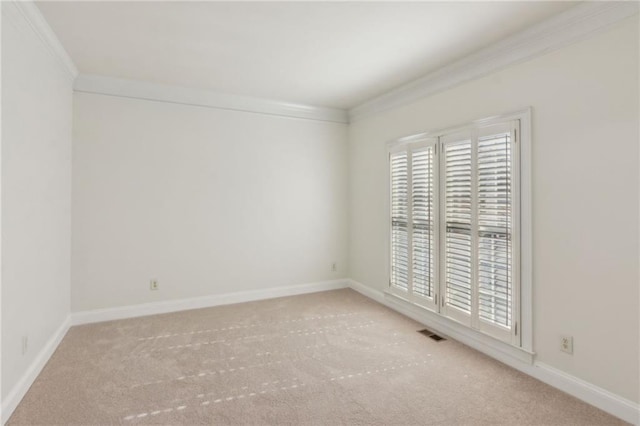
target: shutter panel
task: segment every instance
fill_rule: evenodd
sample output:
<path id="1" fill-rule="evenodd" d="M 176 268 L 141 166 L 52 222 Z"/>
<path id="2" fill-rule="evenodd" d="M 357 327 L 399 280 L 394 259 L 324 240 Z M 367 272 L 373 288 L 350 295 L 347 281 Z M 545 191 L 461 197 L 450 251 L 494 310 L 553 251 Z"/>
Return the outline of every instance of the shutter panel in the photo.
<path id="1" fill-rule="evenodd" d="M 510 328 L 512 320 L 512 228 L 511 143 L 511 132 L 481 137 L 478 141 L 477 161 L 478 245 L 478 307 L 480 319 L 498 325 Z"/>
<path id="2" fill-rule="evenodd" d="M 445 291 L 447 307 L 453 307 L 470 316 L 472 305 L 472 162 L 471 141 L 465 141 L 461 143 L 444 143 L 444 164 L 445 170 L 444 181 L 444 219 L 445 223 L 444 248 L 444 267 Z"/>
<path id="3" fill-rule="evenodd" d="M 413 151 L 411 160 L 412 180 L 412 243 L 413 293 L 428 298 L 433 298 L 434 286 L 434 241 L 435 237 L 434 216 L 434 146 Z"/>
<path id="4" fill-rule="evenodd" d="M 408 290 L 409 280 L 409 240 L 408 217 L 408 156 L 407 152 L 396 152 L 390 154 L 391 196 L 391 274 L 390 278 L 392 286 L 404 290 Z"/>

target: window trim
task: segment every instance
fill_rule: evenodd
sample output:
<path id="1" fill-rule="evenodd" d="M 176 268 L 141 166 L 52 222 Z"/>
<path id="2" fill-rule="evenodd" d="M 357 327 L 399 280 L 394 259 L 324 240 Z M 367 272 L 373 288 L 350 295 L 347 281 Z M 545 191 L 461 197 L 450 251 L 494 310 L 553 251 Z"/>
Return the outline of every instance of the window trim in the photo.
<path id="1" fill-rule="evenodd" d="M 532 262 L 532 222 L 531 153 L 531 116 L 533 110 L 529 107 L 513 112 L 492 116 L 469 122 L 465 124 L 429 131 L 400 138 L 387 143 L 387 159 L 389 153 L 407 148 L 408 145 L 466 131 L 514 120 L 519 120 L 519 132 L 517 146 L 519 153 L 519 163 L 514 166 L 519 168 L 518 178 L 519 196 L 519 262 L 514 262 L 514 270 L 519 268 L 519 294 L 520 304 L 519 308 L 518 331 L 519 339 L 510 343 L 498 339 L 480 330 L 465 327 L 467 334 L 477 334 L 476 338 L 483 339 L 487 337 L 495 341 L 513 348 L 520 349 L 528 355 L 533 356 L 533 323 Z M 460 326 L 458 322 L 422 305 L 393 289 L 387 284 L 385 293 L 395 298 L 405 301 L 437 317 L 437 321 L 450 327 L 456 327 Z M 390 248 L 391 238 L 391 221 L 387 220 L 388 231 L 386 238 L 387 278 L 390 278 L 391 266 Z M 386 213 L 390 212 L 390 199 L 391 195 L 390 178 L 390 170 L 387 163 L 387 182 Z M 437 149 L 441 152 L 441 145 Z"/>

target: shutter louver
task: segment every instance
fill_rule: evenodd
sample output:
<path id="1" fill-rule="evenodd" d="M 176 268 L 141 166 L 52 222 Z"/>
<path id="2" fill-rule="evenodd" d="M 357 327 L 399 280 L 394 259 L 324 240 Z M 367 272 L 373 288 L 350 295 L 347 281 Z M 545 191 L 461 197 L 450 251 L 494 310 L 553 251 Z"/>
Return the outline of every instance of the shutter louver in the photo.
<path id="1" fill-rule="evenodd" d="M 457 308 L 467 314 L 471 314 L 472 298 L 472 241 L 471 237 L 472 225 L 472 186 L 471 182 L 472 174 L 471 141 L 461 143 L 445 144 L 445 192 L 444 196 L 445 232 L 445 278 L 446 302 L 448 306 Z"/>
<path id="2" fill-rule="evenodd" d="M 511 143 L 511 133 L 503 133 L 496 135 L 480 138 L 478 142 L 477 166 L 478 174 L 477 184 L 478 220 L 478 306 L 480 319 L 509 328 L 511 327 L 512 286 L 512 232 Z"/>
<path id="3" fill-rule="evenodd" d="M 434 205 L 434 150 L 432 146 L 421 150 L 412 151 L 412 246 L 413 292 L 421 296 L 431 298 L 433 297 L 434 275 L 434 217 L 433 213 Z"/>
<path id="4" fill-rule="evenodd" d="M 390 155 L 391 181 L 391 220 L 392 224 L 391 229 L 391 285 L 404 290 L 408 290 L 409 278 L 409 240 L 408 217 L 408 156 L 406 152 L 398 152 Z"/>

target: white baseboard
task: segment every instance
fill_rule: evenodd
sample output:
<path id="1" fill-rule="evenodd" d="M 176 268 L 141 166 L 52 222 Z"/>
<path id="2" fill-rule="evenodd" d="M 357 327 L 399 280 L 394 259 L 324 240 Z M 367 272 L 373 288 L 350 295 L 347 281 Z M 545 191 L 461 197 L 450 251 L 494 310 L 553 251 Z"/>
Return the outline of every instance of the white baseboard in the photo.
<path id="1" fill-rule="evenodd" d="M 536 373 L 531 375 L 540 380 L 594 406 L 634 425 L 640 425 L 640 405 L 613 393 L 553 367 L 541 362 L 536 362 L 535 367 L 537 368 Z"/>
<path id="2" fill-rule="evenodd" d="M 445 324 L 427 320 L 425 316 L 420 314 L 404 305 L 396 302 L 391 297 L 385 297 L 385 293 L 353 280 L 348 280 L 350 288 L 382 304 L 427 326 L 440 333 L 447 335 L 520 371 L 602 410 L 634 425 L 640 425 L 640 405 L 636 403 L 590 383 L 536 360 L 533 364 L 522 361 L 510 356 L 506 356 L 502 353 L 468 335 L 459 333 L 449 328 Z"/>
<path id="3" fill-rule="evenodd" d="M 71 313 L 56 331 L 19 381 L 2 402 L 0 424 L 4 425 L 18 405 L 61 342 L 71 325 L 76 325 L 164 313 L 260 300 L 346 288 L 348 287 L 348 279 L 335 280 L 257 290 L 239 292 L 193 298 L 113 308 Z"/>
<path id="4" fill-rule="evenodd" d="M 24 374 L 2 402 L 1 413 L 2 413 L 1 424 L 4 425 L 8 420 L 20 402 L 49 360 L 68 331 L 71 324 L 70 316 L 68 316 L 61 325 L 54 333 L 42 349 L 37 355 L 32 363 Z"/>
<path id="5" fill-rule="evenodd" d="M 497 340 L 450 319 L 415 305 L 395 295 L 375 290 L 353 280 L 348 280 L 351 288 L 376 301 L 446 336 L 463 343 L 489 356 L 515 368 L 521 365 L 533 366 L 534 353 Z"/>
<path id="6" fill-rule="evenodd" d="M 338 289 L 349 287 L 370 298 L 418 321 L 423 322 L 417 314 L 407 310 L 400 304 L 394 303 L 381 292 L 356 281 L 347 279 L 335 280 L 306 284 L 232 293 L 195 298 L 81 312 L 71 314 L 56 331 L 19 381 L 9 393 L 7 397 L 2 403 L 2 412 L 1 425 L 7 421 L 60 343 L 71 325 L 75 325 L 164 313 L 281 297 Z M 541 362 L 536 361 L 533 365 L 510 357 L 504 357 L 490 347 L 484 347 L 476 341 L 440 328 L 438 324 L 428 323 L 427 325 L 437 331 L 452 336 L 461 342 L 481 351 L 518 370 L 626 421 L 640 426 L 640 405 Z"/>
<path id="7" fill-rule="evenodd" d="M 357 281 L 350 279 L 349 282 L 349 287 L 354 290 L 378 302 L 378 303 L 385 304 L 384 293 L 380 291 L 376 290 Z"/>
<path id="8" fill-rule="evenodd" d="M 149 303 L 119 307 L 77 312 L 71 314 L 72 325 L 78 325 L 106 321 L 144 316 L 224 305 L 310 293 L 344 288 L 348 287 L 348 279 L 333 280 L 304 284 L 238 292 L 192 298 Z"/>

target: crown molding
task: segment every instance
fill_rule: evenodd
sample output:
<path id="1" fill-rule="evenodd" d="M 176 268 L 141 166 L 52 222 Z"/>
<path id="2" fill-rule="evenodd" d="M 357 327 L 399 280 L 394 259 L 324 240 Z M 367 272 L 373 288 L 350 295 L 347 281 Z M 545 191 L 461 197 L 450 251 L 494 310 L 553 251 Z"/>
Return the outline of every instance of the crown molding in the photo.
<path id="1" fill-rule="evenodd" d="M 638 13 L 639 5 L 636 1 L 585 2 L 488 47 L 377 97 L 349 110 L 349 121 L 353 122 L 361 118 L 409 103 L 445 90 L 468 81 L 482 77 L 511 65 L 525 61 L 578 41 L 597 31 L 602 30 L 626 18 Z"/>
<path id="2" fill-rule="evenodd" d="M 2 2 L 2 14 L 10 18 L 22 17 L 41 41 L 46 49 L 56 58 L 67 72 L 72 80 L 78 75 L 78 70 L 73 61 L 55 34 L 38 8 L 33 1 L 26 1 L 10 0 L 12 1 Z"/>
<path id="3" fill-rule="evenodd" d="M 349 123 L 346 110 L 297 104 L 266 99 L 244 96 L 219 93 L 211 90 L 190 88 L 168 85 L 164 85 L 141 81 L 114 78 L 105 76 L 80 74 L 75 81 L 74 88 L 75 92 L 89 93 L 163 102 L 230 110 L 306 119 L 342 123 Z"/>

